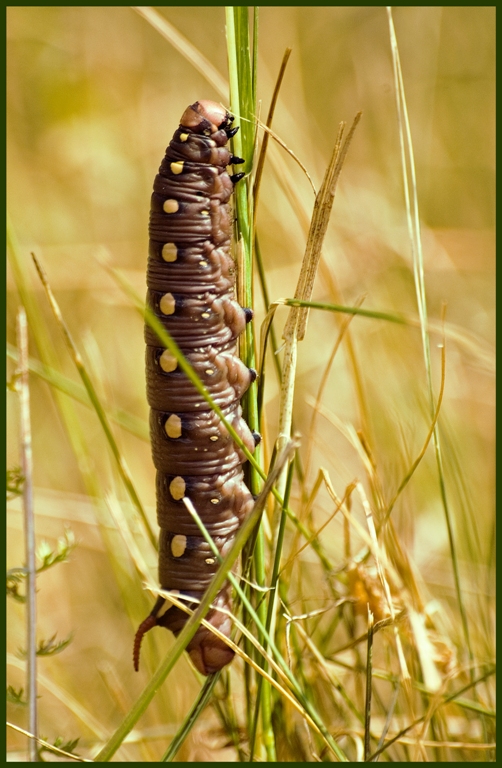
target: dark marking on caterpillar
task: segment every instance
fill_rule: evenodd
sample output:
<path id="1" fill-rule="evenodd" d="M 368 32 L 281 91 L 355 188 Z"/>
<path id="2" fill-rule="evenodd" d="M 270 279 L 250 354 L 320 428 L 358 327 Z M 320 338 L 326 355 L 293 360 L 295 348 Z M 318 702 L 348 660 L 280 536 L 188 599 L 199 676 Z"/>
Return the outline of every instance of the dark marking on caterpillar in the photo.
<path id="1" fill-rule="evenodd" d="M 226 145 L 238 128 L 232 128 L 233 117 L 220 105 L 211 101 L 198 101 L 185 110 L 155 179 L 151 204 L 147 303 L 178 345 L 249 451 L 253 451 L 260 435 L 251 432 L 242 417 L 240 399 L 256 377 L 256 371 L 247 368 L 237 355 L 237 338 L 252 317 L 252 310 L 241 308 L 234 298 L 235 266 L 230 252 L 232 220 L 229 203 L 235 183 L 245 174 L 228 175 L 227 165 L 245 162 L 231 154 Z M 244 483 L 242 465 L 245 459 L 219 419 L 179 367 L 175 357 L 163 347 L 148 325 L 145 329 L 147 390 L 153 458 L 157 473 L 157 516 L 160 529 L 159 556 L 159 586 L 200 600 L 218 568 L 218 562 L 182 501 L 189 497 L 222 555 L 226 555 L 245 516 L 253 508 L 253 497 Z M 202 674 L 213 674 L 232 660 L 234 652 L 209 630 L 201 625 L 186 648 L 195 666 Z M 138 669 L 142 636 L 154 626 L 163 626 L 178 635 L 188 619 L 184 612 L 161 597 L 137 631 L 134 644 L 134 667 Z M 231 610 L 231 589 L 227 581 L 217 596 L 205 620 L 229 638 L 232 620 L 217 608 Z"/>

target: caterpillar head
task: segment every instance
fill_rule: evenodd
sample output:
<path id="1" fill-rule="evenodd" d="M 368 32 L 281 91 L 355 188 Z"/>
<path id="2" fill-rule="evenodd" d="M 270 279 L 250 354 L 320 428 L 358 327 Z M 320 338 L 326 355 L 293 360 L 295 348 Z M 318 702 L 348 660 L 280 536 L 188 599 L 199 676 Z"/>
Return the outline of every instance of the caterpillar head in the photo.
<path id="1" fill-rule="evenodd" d="M 188 107 L 183 114 L 180 122 L 181 126 L 185 127 L 196 133 L 205 133 L 209 131 L 211 135 L 221 129 L 226 130 L 234 120 L 233 116 L 222 105 L 210 100 L 200 100 Z"/>

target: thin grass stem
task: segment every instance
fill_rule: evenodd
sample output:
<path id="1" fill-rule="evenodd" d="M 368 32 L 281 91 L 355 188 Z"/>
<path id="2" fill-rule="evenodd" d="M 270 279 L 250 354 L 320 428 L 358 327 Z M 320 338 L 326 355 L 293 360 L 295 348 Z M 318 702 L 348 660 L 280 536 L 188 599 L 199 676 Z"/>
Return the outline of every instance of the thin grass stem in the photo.
<path id="1" fill-rule="evenodd" d="M 371 723 L 372 678 L 372 670 L 373 640 L 374 618 L 372 613 L 368 606 L 368 622 L 367 645 L 366 678 L 365 713 L 364 744 L 364 761 L 368 761 L 371 748 L 371 735 L 370 731 Z"/>
<path id="2" fill-rule="evenodd" d="M 28 282 L 24 258 L 12 223 L 7 213 L 7 242 L 9 259 L 17 288 L 22 303 L 26 311 L 28 323 L 40 357 L 43 364 L 52 369 L 58 369 L 58 363 L 53 344 L 47 329 L 43 314 L 36 301 Z M 101 498 L 101 493 L 98 478 L 90 469 L 90 453 L 72 404 L 56 390 L 50 389 L 52 393 L 78 464 L 87 492 L 91 498 Z"/>
<path id="3" fill-rule="evenodd" d="M 24 533 L 25 543 L 25 554 L 27 581 L 26 592 L 27 614 L 27 684 L 29 715 L 28 724 L 30 735 L 28 742 L 28 758 L 30 762 L 38 762 L 37 738 L 38 732 L 37 673 L 37 658 L 36 629 L 37 625 L 35 535 L 33 491 L 33 461 L 31 427 L 28 359 L 28 334 L 26 313 L 23 306 L 18 309 L 17 324 L 17 340 L 19 351 L 19 384 L 21 455 L 21 468 L 24 479 L 23 486 Z"/>
<path id="4" fill-rule="evenodd" d="M 33 259 L 55 318 L 62 332 L 65 342 L 100 422 L 115 460 L 126 489 L 136 510 L 138 511 L 151 544 L 156 550 L 157 546 L 157 540 L 136 490 L 130 473 L 124 458 L 121 453 L 115 439 L 109 423 L 108 417 L 102 405 L 92 381 L 74 342 L 49 284 L 46 274 L 37 258 L 32 254 Z"/>
<path id="5" fill-rule="evenodd" d="M 28 360 L 29 372 L 34 374 L 54 388 L 67 395 L 79 403 L 89 408 L 93 407 L 85 388 L 58 371 L 42 363 L 31 356 Z M 111 422 L 138 438 L 148 442 L 149 438 L 148 426 L 145 420 L 139 418 L 119 408 L 114 409 L 104 405 L 105 409 Z M 7 343 L 7 356 L 17 364 L 19 357 L 17 351 L 12 345 Z"/>
<path id="6" fill-rule="evenodd" d="M 187 737 L 212 696 L 214 688 L 220 677 L 220 671 L 207 678 L 198 695 L 196 700 L 186 716 L 183 722 L 160 761 L 163 762 L 171 762 Z"/>
<path id="7" fill-rule="evenodd" d="M 397 39 L 393 22 L 392 9 L 388 5 L 387 10 L 393 64 L 402 161 L 402 168 L 408 227 L 412 253 L 418 307 L 421 320 L 422 342 L 427 379 L 430 411 L 433 417 L 435 407 L 432 380 L 430 346 L 428 331 L 427 308 L 422 245 L 420 229 L 420 220 L 413 146 Z M 446 488 L 438 426 L 435 425 L 433 435 L 440 490 L 450 549 L 456 593 L 466 645 L 470 660 L 474 659 L 470 638 L 468 620 L 462 591 L 457 551 L 453 528 L 453 523 Z M 408 167 L 411 178 L 408 178 Z"/>
<path id="8" fill-rule="evenodd" d="M 255 172 L 255 178 L 253 190 L 254 198 L 254 226 L 256 230 L 256 214 L 260 188 L 270 134 L 269 131 L 265 131 L 263 138 L 260 152 Z M 282 83 L 287 65 L 292 49 L 286 48 L 274 89 L 272 99 L 270 105 L 266 123 L 266 127 L 270 129 L 272 125 L 274 115 L 279 93 Z M 268 300 L 265 305 L 268 305 Z"/>
<path id="9" fill-rule="evenodd" d="M 94 762 L 93 760 L 81 757 L 67 752 L 52 745 L 46 740 L 36 737 L 30 732 L 23 729 L 13 723 L 7 721 L 6 726 L 26 736 L 37 744 L 45 748 L 49 752 L 54 754 L 59 757 L 66 758 L 67 763 L 72 760 L 76 762 Z"/>
<path id="10" fill-rule="evenodd" d="M 490 667 L 486 672 L 481 675 L 453 693 L 437 701 L 436 710 L 445 705 L 456 700 L 465 692 L 473 688 L 486 680 L 496 672 L 495 667 Z M 368 761 L 373 761 L 393 744 L 401 740 L 404 735 L 431 716 L 427 713 L 416 719 L 409 725 L 401 730 L 394 736 L 387 740 L 385 744 L 374 752 L 368 759 Z"/>
<path id="11" fill-rule="evenodd" d="M 214 66 L 211 60 L 202 55 L 200 51 L 163 16 L 155 9 L 151 7 L 136 7 L 131 8 L 140 15 L 186 59 L 218 93 L 222 99 L 226 100 L 228 93 L 228 84 L 226 80 Z"/>
<path id="12" fill-rule="evenodd" d="M 276 479 L 277 472 L 273 471 L 269 476 L 251 514 L 244 522 L 236 536 L 234 542 L 206 591 L 197 609 L 189 618 L 178 636 L 168 655 L 161 664 L 152 677 L 141 695 L 107 743 L 100 751 L 95 760 L 102 762 L 106 762 L 110 760 L 122 743 L 127 734 L 131 731 L 137 721 L 146 710 L 154 696 L 169 674 L 196 631 L 226 579 L 231 576 L 230 571 L 261 515 L 268 495 Z M 295 449 L 296 445 L 292 440 L 285 450 L 283 460 L 284 462 Z"/>
<path id="13" fill-rule="evenodd" d="M 270 581 L 270 592 L 265 624 L 266 631 L 272 638 L 275 634 L 274 624 L 278 601 L 278 580 L 280 571 L 280 567 L 287 517 L 285 512 L 285 508 L 288 504 L 291 490 L 294 470 L 293 462 L 288 469 L 288 476 L 285 490 L 284 503 L 281 511 L 281 515 L 276 544 L 272 574 Z M 250 762 L 252 762 L 255 748 L 256 732 L 258 723 L 260 707 L 262 702 L 261 692 L 263 687 L 267 685 L 266 681 L 261 676 L 257 682 L 257 686 L 256 705 L 253 726 L 250 738 Z M 267 705 L 270 697 L 263 695 L 263 704 Z M 268 712 L 264 720 L 268 725 L 270 716 Z M 265 644 L 264 651 L 267 649 Z"/>
<path id="14" fill-rule="evenodd" d="M 271 636 L 261 622 L 259 617 L 249 602 L 238 581 L 231 572 L 227 572 L 227 577 L 236 591 L 244 605 L 268 644 L 278 666 L 287 679 L 295 696 L 311 719 L 333 753 L 340 761 L 347 761 L 345 754 L 336 743 L 329 733 L 313 705 L 305 695 Z M 196 511 L 192 508 L 191 513 L 198 525 L 205 539 L 218 559 L 222 562 L 222 566 L 228 560 L 228 555 L 222 560 L 217 548 Z M 286 446 L 283 450 L 267 481 L 270 485 L 271 478 L 275 478 L 281 474 L 287 461 L 292 459 L 288 454 L 292 450 Z M 256 505 L 254 511 L 250 517 L 256 516 Z M 249 518 L 244 525 L 249 527 Z M 289 444 L 292 448 L 294 444 L 291 440 Z M 242 528 L 238 535 L 238 539 L 241 534 Z M 264 497 L 262 492 L 260 498 Z M 266 652 L 261 648 L 262 653 Z"/>

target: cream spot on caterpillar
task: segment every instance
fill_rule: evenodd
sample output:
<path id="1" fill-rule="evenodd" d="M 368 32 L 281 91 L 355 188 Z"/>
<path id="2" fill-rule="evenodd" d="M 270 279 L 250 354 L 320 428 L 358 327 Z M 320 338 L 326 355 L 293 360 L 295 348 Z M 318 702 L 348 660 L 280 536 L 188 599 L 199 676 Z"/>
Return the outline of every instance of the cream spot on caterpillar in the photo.
<path id="1" fill-rule="evenodd" d="M 181 142 L 186 142 L 189 136 L 189 134 L 185 133 L 180 134 L 180 138 L 179 136 Z"/>
<path id="2" fill-rule="evenodd" d="M 204 267 L 208 265 L 208 262 L 204 260 L 201 260 L 199 263 L 200 266 Z"/>
<path id="3" fill-rule="evenodd" d="M 206 564 L 210 565 L 214 564 L 215 560 L 214 558 L 206 558 L 205 560 Z"/>
<path id="4" fill-rule="evenodd" d="M 208 312 L 203 312 L 201 316 L 202 316 L 202 318 L 206 319 L 210 317 L 210 313 Z"/>
<path id="5" fill-rule="evenodd" d="M 170 164 L 170 168 L 172 173 L 176 175 L 178 175 L 182 173 L 184 164 L 184 161 L 175 161 Z"/>
<path id="6" fill-rule="evenodd" d="M 162 370 L 168 373 L 174 371 L 177 367 L 177 361 L 170 351 L 166 349 L 159 358 L 159 362 Z"/>
<path id="7" fill-rule="evenodd" d="M 173 243 L 165 243 L 162 248 L 162 257 L 164 261 L 169 262 L 173 262 L 177 260 L 177 246 Z"/>
<path id="8" fill-rule="evenodd" d="M 172 293 L 165 293 L 161 298 L 159 303 L 159 307 L 161 311 L 164 315 L 172 315 L 175 311 L 175 301 L 174 297 Z"/>
<path id="9" fill-rule="evenodd" d="M 163 204 L 163 208 L 164 212 L 169 214 L 177 212 L 179 209 L 179 202 L 173 199 L 166 199 Z"/>
<path id="10" fill-rule="evenodd" d="M 179 500 L 183 498 L 185 494 L 186 489 L 186 485 L 185 481 L 181 476 L 177 476 L 170 482 L 169 488 L 171 495 L 174 500 Z"/>
<path id="11" fill-rule="evenodd" d="M 174 536 L 171 542 L 171 552 L 175 558 L 180 557 L 183 555 L 186 549 L 187 541 L 187 536 L 179 534 Z"/>
<path id="12" fill-rule="evenodd" d="M 214 370 L 212 369 L 206 369 L 205 372 L 209 376 L 214 374 Z"/>
<path id="13" fill-rule="evenodd" d="M 166 612 L 168 610 L 172 607 L 167 599 L 156 614 L 157 619 L 164 615 Z"/>
<path id="14" fill-rule="evenodd" d="M 217 441 L 219 439 L 217 435 L 213 435 L 208 438 L 212 441 Z"/>
<path id="15" fill-rule="evenodd" d="M 210 216 L 210 212 L 206 210 L 202 210 L 200 215 L 205 217 Z"/>
<path id="16" fill-rule="evenodd" d="M 165 429 L 166 433 L 169 437 L 174 439 L 180 437 L 182 433 L 182 424 L 181 419 L 177 414 L 172 414 L 167 420 L 165 424 Z"/>
<path id="17" fill-rule="evenodd" d="M 217 504 L 219 503 L 219 499 L 215 498 L 210 499 L 210 501 L 212 504 Z"/>

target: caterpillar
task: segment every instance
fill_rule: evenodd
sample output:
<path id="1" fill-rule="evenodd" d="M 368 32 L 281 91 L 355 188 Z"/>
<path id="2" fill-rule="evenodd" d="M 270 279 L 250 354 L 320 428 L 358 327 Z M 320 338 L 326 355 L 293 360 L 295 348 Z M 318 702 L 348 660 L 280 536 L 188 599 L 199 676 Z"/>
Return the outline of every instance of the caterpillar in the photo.
<path id="1" fill-rule="evenodd" d="M 147 304 L 170 334 L 249 451 L 253 451 L 259 438 L 243 420 L 240 399 L 257 375 L 237 357 L 237 338 L 252 317 L 252 310 L 242 308 L 234 299 L 235 267 L 230 251 L 232 222 L 229 202 L 235 185 L 245 174 L 228 175 L 227 166 L 245 161 L 232 155 L 226 145 L 239 128 L 231 127 L 234 118 L 222 105 L 203 99 L 186 108 L 155 179 L 151 201 L 147 279 Z M 177 361 L 147 324 L 145 328 L 147 397 L 150 408 L 150 429 L 153 460 L 156 468 L 157 518 L 160 529 L 159 548 L 159 586 L 200 600 L 217 570 L 218 562 L 182 500 L 189 497 L 222 556 L 228 551 L 243 520 L 253 507 L 253 497 L 244 482 L 242 464 L 246 459 L 217 416 L 178 365 Z M 186 648 L 195 667 L 206 676 L 219 670 L 232 660 L 234 652 L 219 638 L 202 624 Z M 138 670 L 141 639 L 153 626 L 164 626 L 177 636 L 187 621 L 187 614 L 161 596 L 139 628 L 134 641 L 134 667 Z M 221 609 L 231 609 L 230 584 L 225 582 L 205 620 L 229 638 L 232 620 Z"/>

